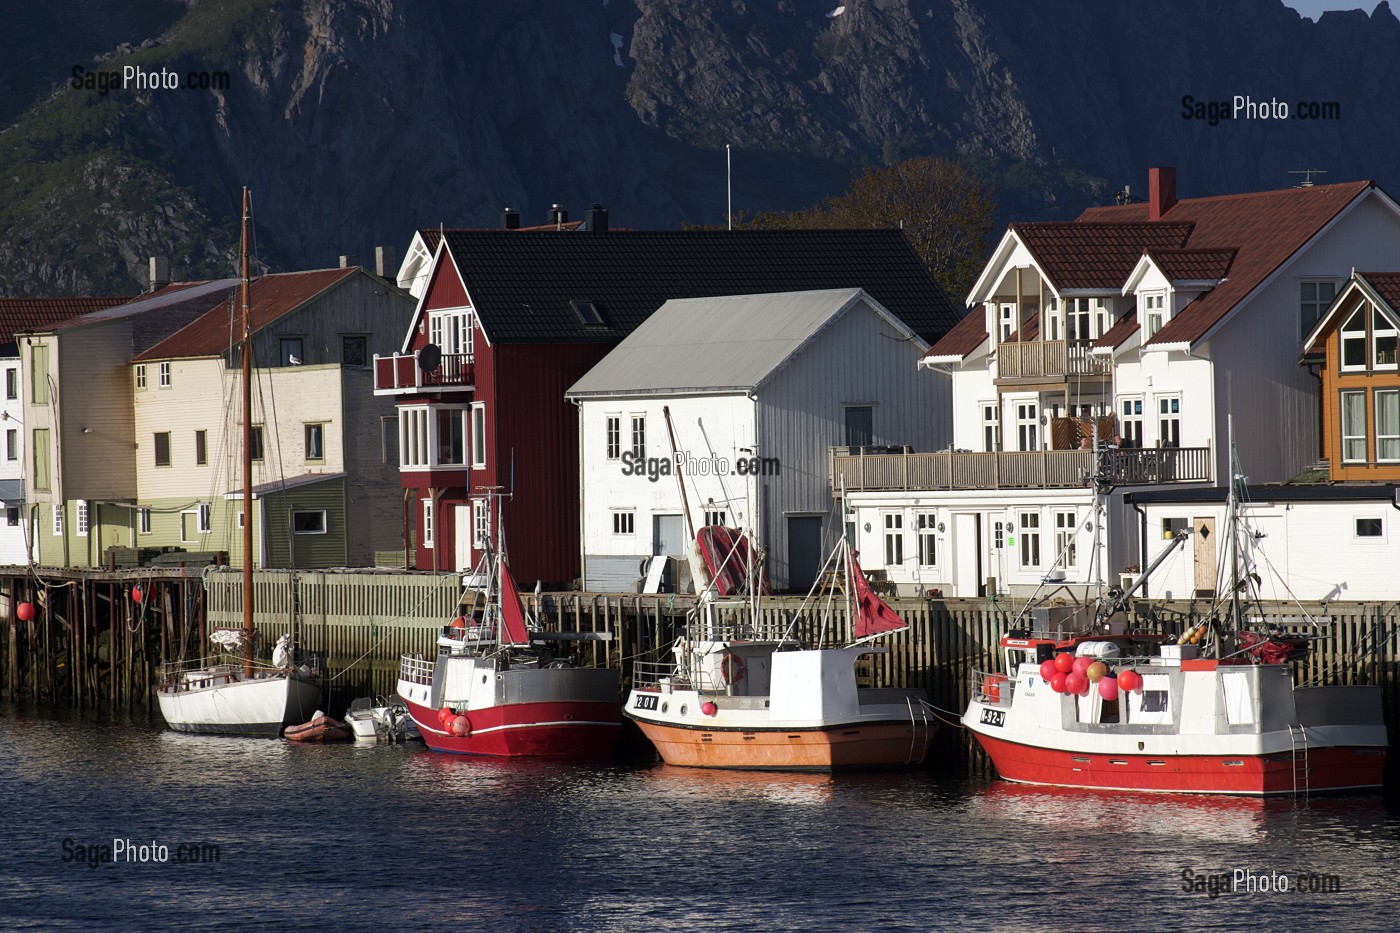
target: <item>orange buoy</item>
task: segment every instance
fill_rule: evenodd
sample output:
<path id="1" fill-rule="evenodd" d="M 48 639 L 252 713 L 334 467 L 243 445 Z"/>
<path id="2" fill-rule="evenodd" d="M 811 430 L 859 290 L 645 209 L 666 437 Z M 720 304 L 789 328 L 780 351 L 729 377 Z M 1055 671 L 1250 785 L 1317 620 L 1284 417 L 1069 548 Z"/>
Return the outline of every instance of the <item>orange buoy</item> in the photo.
<path id="1" fill-rule="evenodd" d="M 35 615 L 35 608 L 32 603 L 25 601 L 18 604 L 16 608 L 16 614 L 19 620 L 27 622 L 32 620 Z"/>
<path id="2" fill-rule="evenodd" d="M 143 589 L 138 585 L 131 588 L 131 597 L 135 603 L 139 604 L 142 603 L 145 595 Z"/>

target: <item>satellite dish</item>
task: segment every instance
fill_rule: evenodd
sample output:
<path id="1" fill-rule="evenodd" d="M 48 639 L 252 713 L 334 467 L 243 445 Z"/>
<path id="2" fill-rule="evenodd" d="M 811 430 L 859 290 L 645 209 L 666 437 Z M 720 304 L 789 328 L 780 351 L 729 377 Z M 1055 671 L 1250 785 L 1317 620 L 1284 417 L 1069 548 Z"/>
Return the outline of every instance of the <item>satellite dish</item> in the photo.
<path id="1" fill-rule="evenodd" d="M 423 372 L 430 372 L 440 367 L 442 354 L 440 347 L 435 344 L 429 343 L 420 349 L 417 354 L 418 366 Z"/>

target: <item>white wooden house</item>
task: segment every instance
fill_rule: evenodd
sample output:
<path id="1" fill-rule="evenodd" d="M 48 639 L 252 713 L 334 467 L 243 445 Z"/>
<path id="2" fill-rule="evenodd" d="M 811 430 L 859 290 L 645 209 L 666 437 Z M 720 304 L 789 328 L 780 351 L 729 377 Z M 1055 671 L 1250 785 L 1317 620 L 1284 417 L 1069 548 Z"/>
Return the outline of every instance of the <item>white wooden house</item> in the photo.
<path id="1" fill-rule="evenodd" d="M 632 590 L 641 580 L 644 563 L 655 555 L 683 555 L 691 545 L 675 464 L 679 454 L 691 529 L 715 523 L 754 530 L 767 555 L 767 570 L 776 589 L 808 588 L 840 529 L 832 513 L 828 460 L 830 447 L 890 444 L 895 440 L 929 450 L 947 444 L 950 430 L 948 380 L 917 371 L 917 361 L 928 346 L 894 315 L 860 288 L 668 301 L 571 388 L 567 396 L 577 403 L 580 422 L 582 556 L 585 588 L 603 591 Z"/>
<path id="2" fill-rule="evenodd" d="M 1297 364 L 1303 342 L 1353 268 L 1394 268 L 1400 255 L 1400 207 L 1369 181 L 1177 201 L 1173 169 L 1152 169 L 1148 203 L 1090 209 L 1073 222 L 1011 224 L 967 298 L 971 312 L 927 353 L 922 366 L 953 379 L 954 450 L 902 458 L 835 458 L 832 468 L 850 490 L 861 548 L 884 554 L 887 573 L 905 589 L 971 597 L 995 591 L 1025 593 L 1047 583 L 1081 589 L 1142 561 L 1137 515 L 1122 502 L 1123 489 L 1188 484 L 1219 486 L 1225 473 L 1227 418 L 1235 414 L 1235 441 L 1256 482 L 1286 481 L 1321 455 L 1317 378 Z M 1101 463 L 1091 445 L 1096 429 L 1114 486 L 1102 519 L 1096 522 L 1087 478 Z M 1097 562 L 1092 547 L 1094 527 L 1103 529 Z"/>

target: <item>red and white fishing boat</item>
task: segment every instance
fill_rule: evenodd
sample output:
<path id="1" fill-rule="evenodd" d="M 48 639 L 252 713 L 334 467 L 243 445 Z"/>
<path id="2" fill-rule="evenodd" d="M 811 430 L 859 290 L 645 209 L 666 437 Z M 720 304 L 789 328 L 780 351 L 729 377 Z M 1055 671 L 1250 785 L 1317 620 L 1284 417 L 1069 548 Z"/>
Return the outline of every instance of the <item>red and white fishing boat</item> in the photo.
<path id="1" fill-rule="evenodd" d="M 559 646 L 610 638 L 610 633 L 531 633 L 520 595 L 505 560 L 500 557 L 499 521 L 497 544 L 471 579 L 469 590 L 482 606 L 479 611 L 470 610 L 443 628 L 437 639 L 438 654 L 432 660 L 403 656 L 397 690 L 427 746 L 437 752 L 490 756 L 560 758 L 598 757 L 611 753 L 622 724 L 618 671 L 577 665 Z"/>
<path id="2" fill-rule="evenodd" d="M 760 622 L 755 602 L 722 605 L 712 598 L 713 584 L 702 593 L 701 608 L 690 615 L 685 635 L 673 645 L 673 662 L 634 665 L 634 683 L 625 709 L 669 765 L 718 768 L 816 771 L 917 765 L 924 761 L 937 724 L 918 690 L 860 688 L 855 667 L 860 656 L 887 650 L 868 641 L 906 626 L 871 589 L 854 556 L 842 543 L 837 552 L 845 561 L 854 641 L 841 647 L 824 647 L 825 623 L 810 648 L 794 635 L 795 623 L 775 632 Z M 757 572 L 750 572 L 751 590 L 762 589 Z M 733 548 L 730 556 L 751 553 L 747 548 Z"/>
<path id="3" fill-rule="evenodd" d="M 1264 795 L 1370 790 L 1381 787 L 1388 744 L 1379 686 L 1295 686 L 1294 662 L 1306 652 L 1307 640 L 1266 628 L 1243 612 L 1240 595 L 1252 575 L 1233 572 L 1234 585 L 1214 617 L 1178 637 L 1132 629 L 1125 613 L 1128 597 L 1174 548 L 1168 548 L 1127 592 L 1111 594 L 1085 606 L 1032 610 L 1031 624 L 1013 628 L 1000 639 L 1006 674 L 973 673 L 972 697 L 961 721 L 974 733 L 1004 779 L 1029 784 L 1153 792 Z M 1231 486 L 1231 552 L 1238 556 L 1236 492 Z"/>

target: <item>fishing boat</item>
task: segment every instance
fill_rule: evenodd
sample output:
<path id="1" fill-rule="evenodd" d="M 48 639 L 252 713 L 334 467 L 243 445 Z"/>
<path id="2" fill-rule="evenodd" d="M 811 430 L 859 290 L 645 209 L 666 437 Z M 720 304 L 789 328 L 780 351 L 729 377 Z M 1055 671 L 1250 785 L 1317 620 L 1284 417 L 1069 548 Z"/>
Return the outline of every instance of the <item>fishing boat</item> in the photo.
<path id="1" fill-rule="evenodd" d="M 320 703 L 319 671 L 313 661 L 299 662 L 290 634 L 280 637 L 270 665 L 258 662 L 253 617 L 252 521 L 243 525 L 243 626 L 241 631 L 223 630 L 210 636 L 222 650 L 217 656 L 166 664 L 156 691 L 161 714 L 169 726 L 176 731 L 277 737 L 286 726 L 304 722 Z M 245 187 L 243 195 L 241 268 L 242 326 L 242 421 L 243 515 L 253 515 L 252 498 L 250 288 L 249 261 L 250 195 Z"/>
<path id="2" fill-rule="evenodd" d="M 1233 456 L 1227 515 L 1231 584 L 1205 619 L 1176 636 L 1128 620 L 1129 598 L 1153 570 L 1190 536 L 1184 532 L 1124 591 L 1110 591 L 1080 606 L 1035 607 L 1000 638 L 1004 673 L 973 672 L 971 699 L 961 720 L 988 753 L 1001 777 L 1018 783 L 1113 790 L 1267 796 L 1375 789 L 1381 787 L 1388 746 L 1379 686 L 1297 685 L 1295 665 L 1306 657 L 1310 640 L 1272 626 L 1246 610 L 1249 587 L 1258 577 L 1243 567 L 1241 557 L 1249 538 L 1241 530 L 1238 489 L 1241 481 Z"/>
<path id="3" fill-rule="evenodd" d="M 619 676 L 616 670 L 583 665 L 574 648 L 587 641 L 610 640 L 611 633 L 544 632 L 528 618 L 503 552 L 504 539 L 499 520 L 499 496 L 495 494 L 497 540 L 468 579 L 463 601 L 468 609 L 443 627 L 437 638 L 437 654 L 432 660 L 402 656 L 397 692 L 427 746 L 436 752 L 505 757 L 571 758 L 598 757 L 611 753 L 621 727 Z"/>
<path id="4" fill-rule="evenodd" d="M 714 580 L 724 579 L 729 587 L 736 576 L 717 572 L 701 595 L 700 607 L 689 615 L 684 635 L 674 643 L 670 662 L 634 664 L 634 682 L 625 709 L 668 765 L 708 768 L 813 771 L 910 766 L 923 763 L 937 726 L 921 691 L 859 687 L 856 666 L 861 657 L 889 650 L 871 641 L 906 625 L 874 591 L 844 539 L 827 564 L 844 564 L 853 641 L 824 648 L 827 632 L 835 625 L 830 613 L 820 622 L 816 639 L 797 637 L 803 613 L 777 631 L 760 620 L 756 598 L 762 587 L 757 572 L 747 572 L 749 601 L 724 603 L 716 597 Z M 747 559 L 756 549 L 734 546 L 725 560 Z M 813 602 L 815 587 L 803 607 Z"/>

